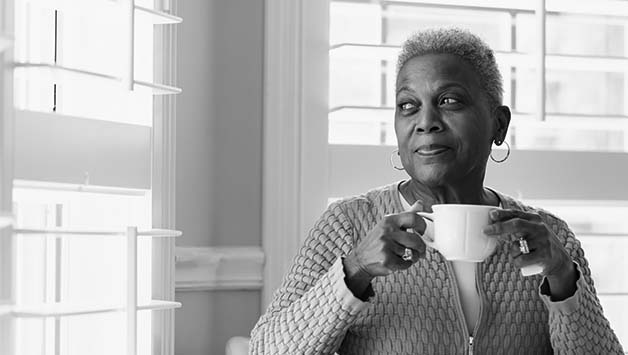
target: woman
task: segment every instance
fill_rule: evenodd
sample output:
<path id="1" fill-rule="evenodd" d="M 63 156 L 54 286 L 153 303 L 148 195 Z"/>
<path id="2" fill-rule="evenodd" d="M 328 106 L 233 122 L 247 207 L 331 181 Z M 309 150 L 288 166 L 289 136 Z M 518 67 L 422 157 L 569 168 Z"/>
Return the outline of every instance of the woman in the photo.
<path id="1" fill-rule="evenodd" d="M 268 309 L 252 331 L 251 352 L 269 354 L 465 354 L 473 352 L 480 354 L 623 354 L 620 344 L 603 315 L 580 244 L 564 221 L 545 211 L 527 206 L 513 198 L 482 186 L 492 143 L 502 145 L 511 119 L 508 107 L 502 105 L 502 80 L 491 49 L 476 36 L 458 29 L 440 29 L 421 32 L 407 40 L 399 57 L 396 90 L 395 128 L 401 162 L 410 179 L 331 204 L 311 231 Z M 414 211 L 431 211 L 432 204 L 486 204 L 500 208 L 491 212 L 491 222 L 484 234 L 498 239 L 497 250 L 482 263 L 449 262 L 435 250 L 426 246 L 418 234 L 425 231 L 425 221 Z M 522 277 L 520 268 L 538 263 L 544 268 L 540 275 Z"/>

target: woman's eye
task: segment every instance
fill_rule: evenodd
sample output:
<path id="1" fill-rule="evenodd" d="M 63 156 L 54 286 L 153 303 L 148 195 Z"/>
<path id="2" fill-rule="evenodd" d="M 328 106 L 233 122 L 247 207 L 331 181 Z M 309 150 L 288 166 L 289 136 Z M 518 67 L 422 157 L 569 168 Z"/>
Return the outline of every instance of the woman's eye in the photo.
<path id="1" fill-rule="evenodd" d="M 457 104 L 461 102 L 455 98 L 447 97 L 442 100 L 442 104 Z"/>
<path id="2" fill-rule="evenodd" d="M 414 104 L 410 103 L 404 103 L 400 105 L 399 104 L 399 108 L 403 111 L 408 111 L 413 110 L 417 107 Z"/>

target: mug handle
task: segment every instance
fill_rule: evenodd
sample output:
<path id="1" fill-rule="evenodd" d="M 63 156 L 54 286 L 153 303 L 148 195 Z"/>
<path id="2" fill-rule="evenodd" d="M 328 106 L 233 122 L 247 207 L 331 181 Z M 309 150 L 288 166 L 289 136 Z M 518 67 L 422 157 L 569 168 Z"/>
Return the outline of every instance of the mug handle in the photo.
<path id="1" fill-rule="evenodd" d="M 430 247 L 438 250 L 434 236 L 434 213 L 422 212 L 414 212 L 424 218 L 426 225 L 425 230 L 423 234 L 419 234 L 423 241 Z"/>

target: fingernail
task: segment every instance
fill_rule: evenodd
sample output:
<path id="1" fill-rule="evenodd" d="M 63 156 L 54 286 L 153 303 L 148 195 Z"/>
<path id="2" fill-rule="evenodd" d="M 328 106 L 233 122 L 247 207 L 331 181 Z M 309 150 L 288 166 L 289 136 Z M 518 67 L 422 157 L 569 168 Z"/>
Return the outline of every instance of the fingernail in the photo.
<path id="1" fill-rule="evenodd" d="M 491 210 L 489 214 L 490 216 L 490 217 L 494 219 L 498 217 L 498 211 L 494 210 L 492 210 L 492 212 Z"/>
<path id="2" fill-rule="evenodd" d="M 483 232 L 486 234 L 490 234 L 494 233 L 496 229 L 493 225 L 489 225 L 489 226 L 484 227 Z"/>

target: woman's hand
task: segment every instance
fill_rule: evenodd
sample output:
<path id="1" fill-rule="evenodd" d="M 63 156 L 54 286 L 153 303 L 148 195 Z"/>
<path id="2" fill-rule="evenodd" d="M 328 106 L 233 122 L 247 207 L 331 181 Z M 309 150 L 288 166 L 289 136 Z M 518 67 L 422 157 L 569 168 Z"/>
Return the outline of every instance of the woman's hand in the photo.
<path id="1" fill-rule="evenodd" d="M 532 265 L 539 265 L 543 268 L 542 275 L 547 276 L 553 298 L 563 299 L 570 296 L 575 290 L 576 271 L 572 260 L 567 251 L 553 231 L 549 229 L 538 214 L 515 210 L 492 210 L 490 216 L 492 223 L 484 229 L 484 233 L 489 236 L 496 237 L 510 243 L 510 254 L 516 267 L 521 268 Z M 524 255 L 520 249 L 519 238 L 526 239 L 530 253 Z"/>
<path id="2" fill-rule="evenodd" d="M 344 267 L 346 276 L 345 280 L 349 288 L 356 295 L 361 295 L 374 277 L 379 276 L 385 276 L 399 270 L 407 269 L 422 256 L 425 254 L 425 244 L 419 235 L 413 232 L 406 231 L 411 228 L 417 231 L 423 231 L 426 225 L 422 217 L 413 212 L 405 212 L 398 214 L 388 215 L 382 219 L 352 251 L 344 260 Z M 406 260 L 402 258 L 406 248 L 412 249 L 412 260 Z"/>

